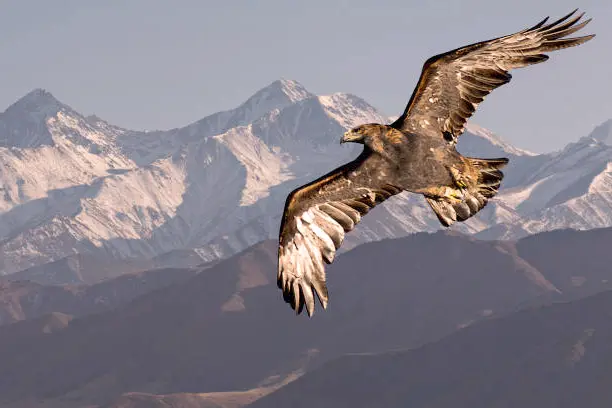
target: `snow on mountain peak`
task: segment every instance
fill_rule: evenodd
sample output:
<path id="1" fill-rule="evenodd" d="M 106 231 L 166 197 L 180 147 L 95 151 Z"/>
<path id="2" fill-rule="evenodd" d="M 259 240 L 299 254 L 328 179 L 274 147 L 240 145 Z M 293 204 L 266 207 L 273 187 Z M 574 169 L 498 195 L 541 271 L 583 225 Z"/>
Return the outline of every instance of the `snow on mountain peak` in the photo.
<path id="1" fill-rule="evenodd" d="M 132 140 L 123 139 L 124 147 L 132 151 L 137 151 L 141 149 L 143 143 L 150 145 L 169 145 L 159 151 L 164 152 L 169 148 L 175 149 L 177 144 L 182 144 L 225 133 L 232 128 L 248 125 L 276 110 L 280 110 L 306 99 L 313 97 L 303 86 L 296 81 L 283 79 L 279 79 L 256 92 L 237 108 L 218 112 L 203 118 L 184 128 L 156 133 L 157 139 L 149 135 L 137 135 L 137 132 L 128 132 Z M 159 156 L 155 154 L 150 157 L 142 158 L 145 162 Z M 163 141 L 157 140 L 163 137 Z M 171 140 L 176 139 L 176 143 Z"/>
<path id="2" fill-rule="evenodd" d="M 612 147 L 612 119 L 610 119 L 597 126 L 591 133 L 588 137 L 604 143 Z"/>
<path id="3" fill-rule="evenodd" d="M 18 111 L 36 115 L 36 114 L 53 115 L 62 109 L 70 109 L 58 100 L 49 92 L 41 88 L 38 88 L 31 91 L 7 108 L 6 113 Z"/>
<path id="4" fill-rule="evenodd" d="M 279 88 L 282 93 L 287 96 L 292 103 L 305 99 L 314 95 L 307 91 L 303 85 L 296 81 L 282 78 L 269 85 L 268 89 L 275 88 Z"/>
<path id="5" fill-rule="evenodd" d="M 55 116 L 60 112 L 72 112 L 72 109 L 58 101 L 52 94 L 45 90 L 41 89 L 35 89 L 24 96 L 10 106 L 2 113 L 0 113 L 0 146 L 25 148 L 30 147 L 49 146 L 53 145 L 53 139 L 47 128 L 47 120 Z"/>
<path id="6" fill-rule="evenodd" d="M 318 99 L 325 109 L 328 115 L 346 129 L 350 129 L 359 125 L 367 123 L 384 123 L 387 119 L 379 113 L 370 105 L 364 100 L 354 95 L 345 93 L 335 93 L 331 95 L 318 96 Z"/>
<path id="7" fill-rule="evenodd" d="M 304 88 L 301 84 L 296 81 L 284 79 L 279 79 L 258 91 L 239 107 L 233 111 L 240 114 L 244 122 L 231 124 L 235 126 L 240 125 L 245 125 L 249 122 L 259 118 L 274 109 L 281 109 L 289 105 L 314 96 Z"/>
<path id="8" fill-rule="evenodd" d="M 0 146 L 18 148 L 38 148 L 44 146 L 53 146 L 57 144 L 72 143 L 82 146 L 94 153 L 102 146 L 108 146 L 114 142 L 109 137 L 114 138 L 120 131 L 108 128 L 99 130 L 105 122 L 96 122 L 83 116 L 57 99 L 48 91 L 38 88 L 30 92 L 8 107 L 0 116 Z"/>

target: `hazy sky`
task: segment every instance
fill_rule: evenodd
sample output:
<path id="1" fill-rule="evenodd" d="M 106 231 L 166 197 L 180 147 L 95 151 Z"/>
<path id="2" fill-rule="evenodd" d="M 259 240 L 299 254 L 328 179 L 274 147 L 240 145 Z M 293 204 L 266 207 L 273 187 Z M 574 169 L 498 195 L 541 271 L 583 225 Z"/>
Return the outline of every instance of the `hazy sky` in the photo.
<path id="1" fill-rule="evenodd" d="M 513 81 L 490 95 L 471 120 L 490 129 L 517 146 L 541 152 L 554 150 L 589 133 L 593 127 L 612 117 L 612 2 L 607 0 L 512 0 L 467 0 L 426 2 L 419 0 L 234 0 L 0 0 L 0 111 L 31 90 L 40 86 L 85 115 L 94 113 L 116 125 L 137 129 L 163 129 L 186 125 L 209 114 L 237 106 L 256 91 L 280 77 L 297 80 L 313 93 L 349 92 L 359 95 L 388 115 L 400 114 L 409 98 L 424 62 L 429 56 L 470 43 L 511 33 L 532 25 L 545 16 L 560 17 L 578 6 L 594 19 L 584 31 L 598 36 L 580 47 L 554 52 L 547 63 L 513 71 Z"/>

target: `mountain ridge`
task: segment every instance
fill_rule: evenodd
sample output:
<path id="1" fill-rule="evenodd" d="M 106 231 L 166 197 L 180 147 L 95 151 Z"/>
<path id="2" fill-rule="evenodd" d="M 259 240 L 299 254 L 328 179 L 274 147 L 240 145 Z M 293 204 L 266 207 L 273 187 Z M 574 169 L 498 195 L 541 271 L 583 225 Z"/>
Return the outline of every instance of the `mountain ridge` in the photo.
<path id="1" fill-rule="evenodd" d="M 484 241 L 453 232 L 419 233 L 407 237 L 371 242 L 340 255 L 328 271 L 330 302 L 327 311 L 316 313 L 313 318 L 299 317 L 285 305 L 276 284 L 276 241 L 266 240 L 199 273 L 147 293 L 94 314 L 72 318 L 72 308 L 0 327 L 0 376 L 11 382 L 0 382 L 1 403 L 14 402 L 13 408 L 27 407 L 33 397 L 65 408 L 108 404 L 125 393 L 172 394 L 247 390 L 268 386 L 300 370 L 308 371 L 331 359 L 347 353 L 379 352 L 423 345 L 481 321 L 511 314 L 516 310 L 589 295 L 610 289 L 608 264 L 612 255 L 606 245 L 612 235 L 612 229 L 579 232 L 569 230 L 541 233 L 521 243 Z M 123 281 L 117 293 L 133 293 L 130 289 L 143 275 L 133 280 L 124 276 L 90 287 L 94 299 Z M 580 258 L 591 259 L 586 268 L 581 267 Z M 559 247 L 575 248 L 559 255 Z M 166 281 L 175 275 L 159 274 Z"/>
<path id="2" fill-rule="evenodd" d="M 183 127 L 166 130 L 138 131 L 119 128 L 95 116 L 83 116 L 53 97 L 47 90 L 34 90 L 0 114 L 0 137 L 15 134 L 10 147 L 0 145 L 0 171 L 3 175 L 0 198 L 0 274 L 10 274 L 80 253 L 116 259 L 149 259 L 176 251 L 190 250 L 204 262 L 221 260 L 257 242 L 276 237 L 286 193 L 357 156 L 361 146 L 341 146 L 336 142 L 345 129 L 366 122 L 388 123 L 390 118 L 357 96 L 347 93 L 313 95 L 295 80 L 280 79 L 256 92 L 237 108 L 215 113 Z M 511 158 L 498 196 L 475 217 L 451 229 L 486 239 L 514 239 L 539 231 L 570 226 L 585 229 L 612 225 L 612 219 L 600 215 L 612 203 L 612 194 L 608 195 L 608 157 L 612 157 L 612 149 L 594 137 L 584 138 L 558 152 L 542 155 L 513 147 L 489 131 L 470 123 L 459 141 L 458 150 L 467 156 Z M 347 238 L 341 252 L 366 242 L 442 229 L 421 196 L 402 193 L 372 211 Z M 582 210 L 590 210 L 593 215 L 583 220 Z"/>
<path id="3" fill-rule="evenodd" d="M 583 299 L 522 310 L 510 315 L 483 321 L 419 348 L 373 353 L 348 354 L 331 361 L 247 406 L 254 408 L 283 406 L 302 407 L 319 406 L 350 407 L 360 404 L 384 408 L 412 406 L 425 406 L 435 408 L 463 407 L 482 408 L 494 406 L 565 407 L 570 408 L 578 406 L 606 407 L 612 400 L 612 393 L 604 380 L 610 367 L 606 364 L 612 358 L 607 340 L 610 336 L 609 315 L 612 305 L 612 291 L 606 291 Z"/>

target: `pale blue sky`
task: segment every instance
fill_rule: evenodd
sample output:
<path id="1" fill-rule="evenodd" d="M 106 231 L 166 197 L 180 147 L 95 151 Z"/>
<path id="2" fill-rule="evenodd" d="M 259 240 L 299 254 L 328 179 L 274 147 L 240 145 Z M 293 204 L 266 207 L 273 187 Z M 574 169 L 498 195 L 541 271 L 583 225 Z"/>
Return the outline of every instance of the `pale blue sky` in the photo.
<path id="1" fill-rule="evenodd" d="M 593 127 L 612 117 L 612 2 L 605 0 L 542 0 L 465 0 L 428 2 L 413 0 L 217 0 L 0 0 L 0 110 L 34 88 L 42 87 L 85 115 L 94 113 L 114 124 L 134 129 L 163 129 L 182 126 L 217 111 L 235 107 L 256 91 L 280 77 L 297 80 L 313 93 L 349 92 L 360 96 L 389 115 L 400 113 L 410 96 L 426 57 L 463 45 L 518 31 L 532 25 L 545 16 L 558 17 L 578 7 L 594 19 L 584 32 L 598 34 L 596 38 L 583 46 L 553 53 L 547 63 L 513 72 L 513 81 L 488 97 L 472 120 L 499 134 L 515 145 L 541 152 L 554 150 L 589 133 Z"/>

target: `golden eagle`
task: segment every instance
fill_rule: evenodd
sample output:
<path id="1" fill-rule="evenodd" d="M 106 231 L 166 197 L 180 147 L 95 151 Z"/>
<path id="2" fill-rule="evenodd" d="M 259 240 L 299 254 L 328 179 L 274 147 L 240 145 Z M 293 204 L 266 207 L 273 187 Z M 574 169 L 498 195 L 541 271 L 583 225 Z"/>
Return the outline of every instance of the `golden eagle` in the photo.
<path id="1" fill-rule="evenodd" d="M 279 238 L 277 285 L 283 292 L 283 298 L 299 315 L 305 304 L 309 317 L 314 313 L 314 292 L 325 309 L 328 301 L 324 263 L 331 263 L 347 232 L 351 231 L 368 211 L 385 200 L 403 191 L 422 194 L 442 224 L 447 227 L 457 221 L 465 221 L 480 211 L 497 192 L 504 174 L 499 170 L 509 162 L 507 158 L 483 159 L 462 156 L 455 149 L 457 138 L 463 133 L 465 123 L 483 100 L 492 90 L 509 82 L 511 78 L 510 70 L 546 61 L 548 57 L 544 53 L 578 45 L 590 40 L 594 35 L 564 38 L 584 27 L 591 19 L 578 23 L 584 13 L 574 16 L 575 11 L 546 26 L 548 17 L 534 26 L 514 34 L 466 46 L 432 57 L 425 62 L 419 81 L 402 115 L 390 125 L 363 124 L 345 133 L 339 143 L 352 142 L 364 144 L 363 151 L 356 159 L 293 191 L 287 197 L 281 222 Z"/>

